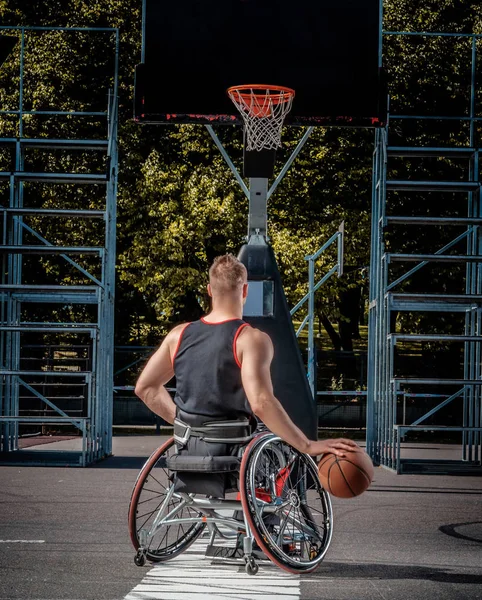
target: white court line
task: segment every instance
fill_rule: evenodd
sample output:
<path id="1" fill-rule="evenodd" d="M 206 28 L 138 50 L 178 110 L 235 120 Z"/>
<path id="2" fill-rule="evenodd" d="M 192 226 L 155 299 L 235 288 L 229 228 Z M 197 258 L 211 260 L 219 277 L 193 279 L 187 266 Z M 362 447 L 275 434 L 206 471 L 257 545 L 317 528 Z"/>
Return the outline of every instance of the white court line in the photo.
<path id="1" fill-rule="evenodd" d="M 0 540 L 0 543 L 41 543 L 45 543 L 45 540 Z"/>
<path id="2" fill-rule="evenodd" d="M 243 564 L 233 565 L 212 562 L 204 557 L 207 540 L 195 542 L 186 553 L 161 565 L 156 566 L 147 572 L 142 581 L 123 600 L 187 600 L 243 600 L 300 600 L 300 577 L 283 571 L 269 562 L 259 562 L 259 571 L 257 575 L 251 576 L 245 573 Z"/>

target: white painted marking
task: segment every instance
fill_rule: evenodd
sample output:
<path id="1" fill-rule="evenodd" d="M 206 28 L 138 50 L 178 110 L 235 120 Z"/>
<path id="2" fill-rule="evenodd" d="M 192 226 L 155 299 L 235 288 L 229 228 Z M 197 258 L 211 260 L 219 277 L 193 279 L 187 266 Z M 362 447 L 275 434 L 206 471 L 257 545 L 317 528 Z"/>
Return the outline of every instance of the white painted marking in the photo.
<path id="1" fill-rule="evenodd" d="M 0 540 L 0 543 L 9 543 L 7 544 L 14 543 L 45 543 L 45 540 Z"/>
<path id="2" fill-rule="evenodd" d="M 229 596 L 222 593 L 216 593 L 215 595 L 202 593 L 202 588 L 200 588 L 201 591 L 190 597 L 194 600 L 210 600 L 215 597 L 218 600 L 299 600 L 300 596 L 299 593 L 295 595 L 278 595 L 274 598 L 272 594 L 268 592 L 264 593 L 262 592 L 253 594 L 237 593 L 228 592 Z M 137 592 L 135 590 L 126 597 L 126 600 L 186 600 L 186 596 L 184 593 L 166 592 L 165 591 Z"/>
<path id="3" fill-rule="evenodd" d="M 254 577 L 245 573 L 243 563 L 231 564 L 214 562 L 212 558 L 204 556 L 207 543 L 206 539 L 196 541 L 186 552 L 172 560 L 156 566 L 146 573 L 142 581 L 123 600 L 184 600 L 188 599 L 197 600 L 300 600 L 300 576 L 286 573 L 268 561 L 259 561 L 259 572 Z M 231 540 L 218 540 L 219 545 L 232 545 Z"/>

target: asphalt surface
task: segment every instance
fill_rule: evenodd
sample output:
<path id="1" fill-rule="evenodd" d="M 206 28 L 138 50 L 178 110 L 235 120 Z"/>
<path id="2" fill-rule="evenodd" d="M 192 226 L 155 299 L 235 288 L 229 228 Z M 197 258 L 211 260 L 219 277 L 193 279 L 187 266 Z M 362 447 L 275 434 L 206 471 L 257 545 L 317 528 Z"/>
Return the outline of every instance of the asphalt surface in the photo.
<path id="1" fill-rule="evenodd" d="M 151 567 L 135 567 L 127 527 L 127 513 L 130 495 L 138 472 L 148 455 L 164 439 L 157 436 L 114 436 L 114 456 L 89 468 L 30 467 L 0 466 L 0 600 L 123 600 L 150 571 Z M 356 499 L 344 500 L 333 498 L 334 518 L 333 540 L 323 563 L 315 573 L 301 576 L 297 598 L 323 600 L 408 599 L 423 600 L 482 599 L 482 476 L 397 475 L 383 468 L 376 468 L 374 481 L 368 491 Z M 237 591 L 221 597 L 229 598 L 275 598 L 287 598 L 277 589 L 270 593 L 269 583 L 253 596 L 243 591 L 242 579 L 246 577 L 237 566 L 231 566 L 229 576 L 240 581 Z M 162 593 L 137 594 L 136 598 L 203 598 L 199 585 L 188 592 L 170 595 L 168 580 Z M 75 440 L 50 444 L 50 448 L 71 448 Z M 272 579 L 282 573 L 273 566 Z M 182 563 L 175 563 L 180 565 L 179 578 L 183 578 Z"/>

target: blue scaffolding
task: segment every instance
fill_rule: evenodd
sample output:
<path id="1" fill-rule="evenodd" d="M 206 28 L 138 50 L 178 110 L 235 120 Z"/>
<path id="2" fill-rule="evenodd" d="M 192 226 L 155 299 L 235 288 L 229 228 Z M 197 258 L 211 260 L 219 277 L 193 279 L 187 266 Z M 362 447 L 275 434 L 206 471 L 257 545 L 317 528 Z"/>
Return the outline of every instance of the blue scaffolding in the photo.
<path id="1" fill-rule="evenodd" d="M 315 343 L 315 299 L 316 293 L 325 282 L 336 273 L 338 278 L 343 275 L 344 249 L 344 239 L 345 231 L 343 221 L 339 227 L 338 231 L 332 236 L 313 254 L 304 258 L 308 263 L 308 292 L 290 311 L 290 315 L 293 317 L 297 311 L 307 303 L 307 313 L 304 317 L 299 327 L 296 331 L 296 337 L 299 337 L 304 328 L 308 325 L 307 371 L 307 375 L 312 395 L 316 399 L 318 393 L 316 389 L 317 371 Z M 337 250 L 337 261 L 323 276 L 317 283 L 315 279 L 316 260 L 335 242 Z"/>
<path id="2" fill-rule="evenodd" d="M 112 453 L 112 403 L 117 169 L 118 75 L 119 31 L 110 28 L 13 27 L 2 26 L 1 32 L 19 38 L 13 61 L 18 67 L 17 88 L 12 97 L 18 98 L 18 106 L 0 110 L 3 127 L 0 149 L 10 166 L 0 172 L 2 222 L 0 305 L 0 463 L 85 466 Z M 25 100 L 28 81 L 28 53 L 39 42 L 40 36 L 50 36 L 68 45 L 76 36 L 83 36 L 82 44 L 88 43 L 90 36 L 104 36 L 105 45 L 112 48 L 106 87 L 107 110 L 44 110 Z M 21 433 L 47 427 L 63 431 L 66 427 L 79 437 L 69 450 L 41 451 L 22 448 Z M 99 172 L 91 173 L 73 169 L 69 172 L 52 172 L 45 157 L 52 153 L 65 158 L 77 153 L 99 157 Z M 61 139 L 51 132 L 58 129 L 57 124 L 73 118 L 88 122 L 93 135 L 87 139 Z M 73 195 L 66 206 L 59 205 L 62 196 L 52 192 L 49 201 L 38 204 L 28 185 L 61 186 Z M 55 360 L 46 358 L 47 344 L 39 344 L 34 358 L 30 334 L 56 341 Z M 41 137 L 30 137 L 28 124 L 35 118 L 48 119 L 52 125 L 43 129 Z M 62 244 L 68 223 L 77 233 L 78 244 Z M 75 199 L 75 191 L 89 185 L 90 197 L 87 205 Z M 47 229 L 54 240 L 39 232 L 43 224 L 51 222 Z M 52 263 L 58 276 L 58 282 L 52 282 Z M 70 269 L 68 277 L 60 277 L 63 267 Z M 49 280 L 40 281 L 44 272 L 50 272 Z M 74 58 L 76 49 L 68 47 Z M 41 164 L 40 168 L 32 169 L 32 164 Z M 92 243 L 81 243 L 90 238 Z"/>
<path id="3" fill-rule="evenodd" d="M 448 116 L 433 114 L 390 114 L 387 127 L 377 130 L 373 163 L 372 230 L 370 276 L 368 389 L 367 406 L 367 450 L 376 462 L 399 473 L 426 473 L 477 472 L 481 470 L 482 405 L 481 400 L 482 372 L 481 353 L 482 331 L 482 254 L 479 155 L 476 126 L 482 119 L 476 109 L 476 72 L 480 35 L 470 34 L 394 32 L 383 32 L 384 44 L 390 36 L 428 40 L 462 40 L 470 54 L 470 83 L 469 106 L 464 107 L 465 113 Z M 463 349 L 459 377 L 429 374 L 427 365 L 416 365 L 417 375 L 402 362 L 402 347 L 429 344 L 460 344 Z M 460 441 L 460 454 L 456 460 L 445 455 L 440 447 L 430 456 L 414 456 L 402 442 L 414 432 L 423 432 L 435 439 L 442 434 L 447 438 Z M 458 138 L 432 142 L 428 127 L 436 123 L 464 123 L 467 131 L 465 144 Z M 409 136 L 403 141 L 403 126 L 409 122 L 427 126 L 424 146 L 415 146 Z M 436 266 L 440 279 L 449 282 L 460 273 L 460 293 L 447 293 L 442 286 L 434 290 L 429 270 Z M 415 171 L 422 160 L 432 159 L 432 174 L 422 180 L 397 177 L 396 170 Z M 409 395 L 414 403 L 430 397 L 434 399 L 414 421 L 405 422 L 405 402 Z M 408 233 L 413 252 L 398 249 L 394 241 L 404 227 L 413 232 L 416 226 L 424 227 L 419 239 Z M 440 181 L 440 165 L 464 165 L 465 180 Z M 428 332 L 422 332 L 414 324 L 425 312 L 443 317 Z M 436 199 L 440 193 L 451 193 L 456 198 L 450 215 L 440 213 Z M 437 227 L 456 232 L 448 243 L 437 243 Z M 423 194 L 420 212 L 406 208 L 414 193 Z M 445 330 L 446 318 L 460 319 L 460 329 Z M 400 313 L 405 318 L 403 331 L 397 321 Z M 434 245 L 432 251 L 421 250 L 429 241 Z M 396 133 L 402 142 L 391 142 Z"/>

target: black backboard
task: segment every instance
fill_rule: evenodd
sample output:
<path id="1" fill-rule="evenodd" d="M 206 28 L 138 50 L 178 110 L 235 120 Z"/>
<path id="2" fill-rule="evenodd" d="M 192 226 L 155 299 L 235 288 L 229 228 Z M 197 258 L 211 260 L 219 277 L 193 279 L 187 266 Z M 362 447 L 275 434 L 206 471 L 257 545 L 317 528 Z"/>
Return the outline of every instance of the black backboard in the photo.
<path id="1" fill-rule="evenodd" d="M 179 0 L 167 2 L 163 0 L 144 0 L 143 19 L 142 61 L 136 69 L 134 118 L 143 123 L 215 122 L 240 123 L 239 114 L 225 92 L 232 85 L 264 83 L 292 87 L 296 92 L 293 108 L 286 122 L 292 124 L 377 126 L 384 120 L 384 95 L 381 91 L 378 59 L 380 0 Z"/>

